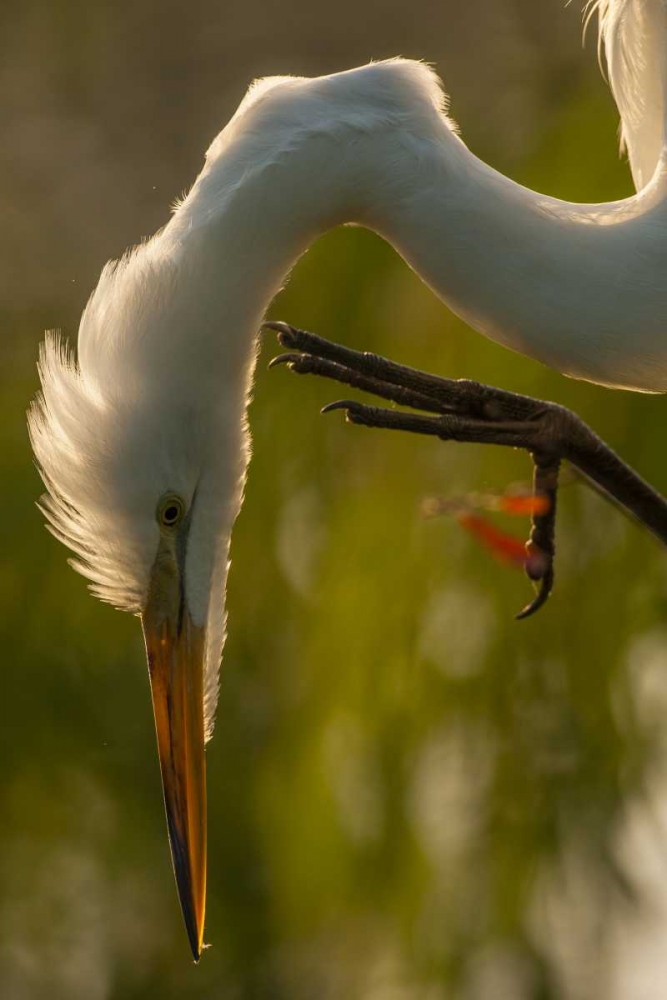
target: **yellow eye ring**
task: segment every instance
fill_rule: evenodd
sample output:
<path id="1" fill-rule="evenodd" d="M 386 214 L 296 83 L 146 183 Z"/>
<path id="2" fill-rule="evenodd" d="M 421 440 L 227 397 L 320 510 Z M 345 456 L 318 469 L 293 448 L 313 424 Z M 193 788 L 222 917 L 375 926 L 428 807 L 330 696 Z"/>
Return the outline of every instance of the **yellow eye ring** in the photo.
<path id="1" fill-rule="evenodd" d="M 182 499 L 176 494 L 169 494 L 162 498 L 158 506 L 157 513 L 157 521 L 161 528 L 168 529 L 173 529 L 180 523 L 185 513 L 185 505 Z"/>

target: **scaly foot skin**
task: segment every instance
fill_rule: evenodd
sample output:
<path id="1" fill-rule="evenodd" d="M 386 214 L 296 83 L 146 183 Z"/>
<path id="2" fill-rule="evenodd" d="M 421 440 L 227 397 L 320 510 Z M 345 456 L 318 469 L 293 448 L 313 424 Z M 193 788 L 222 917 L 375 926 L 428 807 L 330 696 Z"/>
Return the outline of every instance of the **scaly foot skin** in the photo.
<path id="1" fill-rule="evenodd" d="M 667 545 L 667 501 L 614 453 L 576 414 L 557 404 L 510 392 L 468 380 L 446 379 L 397 364 L 375 354 L 357 352 L 281 322 L 266 322 L 262 327 L 277 332 L 280 344 L 288 351 L 272 360 L 269 367 L 284 364 L 296 374 L 317 374 L 420 412 L 410 413 L 343 399 L 324 406 L 322 413 L 343 409 L 350 423 L 435 436 L 441 440 L 502 445 L 526 450 L 531 455 L 534 467 L 533 486 L 535 497 L 547 497 L 548 503 L 536 504 L 526 549 L 526 572 L 536 587 L 536 597 L 516 617 L 526 619 L 544 605 L 554 585 L 554 542 L 559 469 L 562 460 L 567 460 L 596 488 L 639 520 Z"/>

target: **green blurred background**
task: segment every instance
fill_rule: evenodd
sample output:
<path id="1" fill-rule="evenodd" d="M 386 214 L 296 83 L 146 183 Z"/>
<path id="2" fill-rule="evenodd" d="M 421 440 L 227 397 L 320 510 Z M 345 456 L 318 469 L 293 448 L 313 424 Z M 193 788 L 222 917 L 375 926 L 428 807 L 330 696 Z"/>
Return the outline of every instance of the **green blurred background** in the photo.
<path id="1" fill-rule="evenodd" d="M 0 267 L 0 471 L 4 500 L 0 562 L 2 697 L 0 701 L 0 996 L 13 1000 L 191 1000 L 556 1000 L 662 1000 L 667 993 L 667 802 L 664 751 L 667 561 L 654 540 L 580 485 L 562 490 L 555 595 L 535 620 L 512 620 L 531 592 L 521 574 L 489 559 L 452 519 L 423 520 L 421 498 L 499 488 L 530 477 L 529 462 L 521 454 L 364 431 L 316 414 L 336 388 L 265 368 L 277 345 L 263 346 L 251 419 L 255 446 L 246 503 L 235 530 L 228 603 L 230 627 L 215 737 L 209 747 L 210 821 L 209 948 L 198 968 L 191 963 L 171 873 L 139 623 L 92 600 L 33 507 L 41 486 L 31 460 L 23 414 L 37 386 L 35 359 L 44 328 L 61 327 L 71 339 L 102 264 L 165 223 L 169 204 L 192 182 L 210 140 L 232 113 L 252 77 L 279 72 L 319 74 L 397 53 L 431 60 L 442 74 L 465 139 L 474 151 L 521 182 L 566 199 L 596 201 L 628 195 L 632 184 L 616 149 L 617 114 L 596 67 L 593 41 L 582 51 L 579 10 L 555 0 L 481 0 L 428 2 L 218 2 L 34 0 L 0 7 L 1 208 Z M 330 232 L 302 261 L 270 313 L 341 341 L 450 376 L 467 376 L 572 406 L 664 492 L 665 401 L 569 381 L 486 341 L 454 319 L 380 239 L 357 228 Z"/>

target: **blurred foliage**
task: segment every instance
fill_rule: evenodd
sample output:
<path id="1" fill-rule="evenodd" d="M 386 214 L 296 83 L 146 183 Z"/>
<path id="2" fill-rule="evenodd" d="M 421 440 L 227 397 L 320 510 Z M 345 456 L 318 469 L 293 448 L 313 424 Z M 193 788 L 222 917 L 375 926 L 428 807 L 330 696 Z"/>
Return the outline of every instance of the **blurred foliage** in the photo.
<path id="1" fill-rule="evenodd" d="M 190 961 L 172 882 L 140 631 L 136 622 L 91 600 L 32 506 L 41 491 L 25 433 L 24 410 L 36 387 L 34 360 L 41 329 L 53 323 L 65 293 L 31 292 L 28 274 L 16 299 L 2 304 L 7 350 L 0 385 L 0 479 L 5 485 L 0 580 L 4 694 L 0 706 L 2 777 L 0 984 L 11 1000 L 247 998 L 290 1000 L 554 1000 L 567 997 L 659 997 L 665 991 L 633 993 L 614 963 L 640 917 L 642 875 L 631 846 L 638 817 L 654 809 L 667 693 L 661 671 L 667 642 L 664 555 L 654 540 L 581 485 L 564 487 L 560 504 L 556 592 L 535 620 L 514 622 L 530 590 L 521 575 L 488 559 L 451 519 L 424 520 L 419 512 L 422 497 L 498 488 L 529 477 L 529 462 L 519 453 L 435 442 L 349 427 L 336 415 L 316 417 L 336 388 L 265 368 L 276 344 L 263 346 L 251 414 L 254 454 L 245 505 L 235 530 L 228 602 L 230 623 L 216 733 L 208 752 L 210 792 L 210 893 L 207 935 L 213 945 L 196 969 Z M 575 409 L 664 492 L 664 400 L 572 382 L 484 340 L 447 313 L 389 248 L 369 233 L 348 227 L 325 235 L 302 261 L 271 313 L 343 342 L 453 377 L 468 377 L 558 401 Z M 615 112 L 598 81 L 588 77 L 548 102 L 549 125 L 520 156 L 483 151 L 523 183 L 573 200 L 605 200 L 630 193 L 628 173 L 615 152 Z M 80 219 L 72 217 L 57 264 L 61 270 Z M 82 302 L 77 288 L 62 308 L 68 322 Z M 61 43 L 84 57 L 74 28 Z"/>

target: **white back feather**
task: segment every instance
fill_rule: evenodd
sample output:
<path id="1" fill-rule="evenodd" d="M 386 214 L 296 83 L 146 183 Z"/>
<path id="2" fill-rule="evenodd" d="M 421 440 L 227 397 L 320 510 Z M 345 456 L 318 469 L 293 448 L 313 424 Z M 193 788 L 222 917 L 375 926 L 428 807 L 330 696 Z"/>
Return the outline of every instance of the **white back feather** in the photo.
<path id="1" fill-rule="evenodd" d="M 598 13 L 600 46 L 605 52 L 610 86 L 621 117 L 621 149 L 627 151 L 635 187 L 640 190 L 649 183 L 662 156 L 666 141 L 667 95 L 667 0 L 590 0 L 587 9 L 587 22 L 594 13 Z"/>

